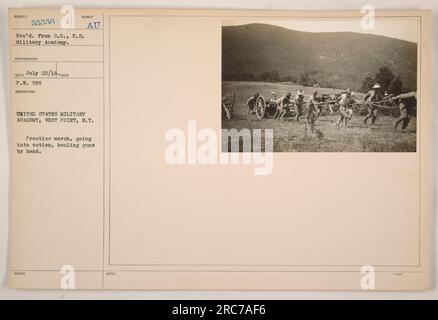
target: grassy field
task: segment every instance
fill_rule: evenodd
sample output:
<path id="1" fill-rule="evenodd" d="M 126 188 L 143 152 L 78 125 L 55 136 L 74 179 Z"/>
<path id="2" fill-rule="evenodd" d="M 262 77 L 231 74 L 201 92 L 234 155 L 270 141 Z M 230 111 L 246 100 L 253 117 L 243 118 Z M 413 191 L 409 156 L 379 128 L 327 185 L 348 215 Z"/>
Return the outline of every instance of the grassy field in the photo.
<path id="1" fill-rule="evenodd" d="M 416 152 L 416 120 L 413 116 L 405 132 L 395 131 L 393 124 L 396 117 L 379 115 L 375 127 L 363 123 L 363 115 L 354 114 L 347 127 L 336 125 L 338 114 L 327 114 L 320 117 L 319 122 L 314 128 L 319 134 L 313 134 L 305 123 L 303 116 L 298 124 L 289 114 L 283 122 L 274 120 L 270 117 L 258 121 L 254 115 L 251 122 L 247 120 L 247 113 L 246 100 L 256 92 L 268 98 L 273 90 L 279 97 L 290 91 L 295 96 L 297 89 L 303 89 L 306 100 L 310 94 L 313 88 L 280 83 L 244 82 L 223 82 L 222 93 L 235 92 L 235 110 L 231 119 L 222 118 L 222 128 L 227 129 L 274 129 L 274 151 L 293 152 Z M 339 90 L 323 88 L 318 88 L 318 94 L 339 92 Z M 360 94 L 358 99 L 363 100 Z"/>

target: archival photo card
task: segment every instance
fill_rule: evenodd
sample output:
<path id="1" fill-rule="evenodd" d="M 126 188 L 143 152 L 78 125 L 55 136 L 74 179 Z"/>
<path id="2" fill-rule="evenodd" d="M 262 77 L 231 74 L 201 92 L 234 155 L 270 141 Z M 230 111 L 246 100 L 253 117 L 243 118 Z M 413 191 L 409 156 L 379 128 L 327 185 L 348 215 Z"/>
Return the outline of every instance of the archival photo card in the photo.
<path id="1" fill-rule="evenodd" d="M 18 8 L 9 10 L 9 52 L 11 193 L 10 200 L 9 287 L 21 289 L 261 290 L 426 290 L 432 285 L 432 194 L 431 12 L 425 10 L 360 12 L 352 11 L 117 9 L 68 8 L 64 12 L 57 8 Z"/>

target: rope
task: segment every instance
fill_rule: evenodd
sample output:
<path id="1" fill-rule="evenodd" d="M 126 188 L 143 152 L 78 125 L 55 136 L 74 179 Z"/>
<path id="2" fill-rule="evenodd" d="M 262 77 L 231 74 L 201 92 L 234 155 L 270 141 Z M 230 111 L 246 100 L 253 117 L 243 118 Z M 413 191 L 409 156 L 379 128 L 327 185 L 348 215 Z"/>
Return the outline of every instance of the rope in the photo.
<path id="1" fill-rule="evenodd" d="M 382 101 L 372 102 L 371 101 L 371 105 L 372 105 L 379 108 L 388 109 L 397 109 L 400 107 L 398 106 L 386 106 L 381 104 L 384 103 L 388 101 L 389 100 L 380 100 Z"/>
<path id="2" fill-rule="evenodd" d="M 355 103 L 352 105 L 367 105 L 365 106 L 371 105 L 375 107 L 386 109 L 397 109 L 400 107 L 398 106 L 387 106 L 382 104 L 391 100 L 381 100 L 379 101 L 374 102 L 372 101 L 364 101 L 360 103 Z"/>

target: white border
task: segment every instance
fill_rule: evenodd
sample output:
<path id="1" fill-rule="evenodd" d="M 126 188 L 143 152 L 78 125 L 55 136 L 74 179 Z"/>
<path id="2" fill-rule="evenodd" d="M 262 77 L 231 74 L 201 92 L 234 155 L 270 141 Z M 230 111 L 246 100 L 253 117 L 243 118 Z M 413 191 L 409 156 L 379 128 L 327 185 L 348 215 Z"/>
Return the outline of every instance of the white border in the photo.
<path id="1" fill-rule="evenodd" d="M 438 284 L 436 276 L 438 269 L 438 265 L 434 262 L 434 288 L 428 291 L 420 292 L 347 292 L 339 291 L 335 292 L 319 291 L 220 291 L 63 291 L 59 290 L 47 291 L 41 291 L 33 290 L 29 291 L 8 289 L 7 284 L 8 211 L 9 157 L 8 152 L 9 120 L 8 99 L 8 68 L 7 57 L 8 7 L 60 7 L 65 4 L 69 4 L 79 7 L 90 7 L 90 2 L 83 0 L 55 1 L 44 0 L 34 1 L 2 0 L 0 4 L 0 37 L 1 43 L 0 60 L 0 174 L 0 299 L 438 299 Z M 228 9 L 278 9 L 301 10 L 360 10 L 361 6 L 367 4 L 374 5 L 376 9 L 431 9 L 433 17 L 433 30 L 438 30 L 438 0 L 398 0 L 395 8 L 395 1 L 369 0 L 339 0 L 330 2 L 323 0 L 255 0 L 251 1 L 239 0 L 182 0 L 119 1 L 103 0 L 99 2 L 100 7 L 109 8 L 115 7 L 134 8 L 199 8 L 212 9 L 217 8 Z M 436 163 L 437 129 L 437 113 L 433 110 L 433 163 Z M 438 33 L 433 33 L 432 38 L 432 71 L 436 65 L 438 42 Z M 433 167 L 434 183 L 434 213 L 436 210 L 436 191 L 437 171 Z M 438 105 L 438 94 L 436 90 L 432 90 L 432 96 L 433 107 Z M 433 74 L 433 88 L 437 87 L 437 75 Z M 434 214 L 434 240 L 438 226 Z M 434 245 L 435 258 L 438 254 L 438 246 Z"/>

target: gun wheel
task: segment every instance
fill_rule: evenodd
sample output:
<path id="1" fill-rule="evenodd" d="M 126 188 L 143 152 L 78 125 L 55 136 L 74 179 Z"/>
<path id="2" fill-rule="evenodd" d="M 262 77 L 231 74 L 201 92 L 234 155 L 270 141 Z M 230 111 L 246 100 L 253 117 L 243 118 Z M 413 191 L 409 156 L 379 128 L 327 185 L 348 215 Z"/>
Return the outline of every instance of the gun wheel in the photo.
<path id="1" fill-rule="evenodd" d="M 255 113 L 256 113 L 258 119 L 260 120 L 265 116 L 266 106 L 266 102 L 264 98 L 265 97 L 259 96 L 256 101 L 255 109 Z"/>

